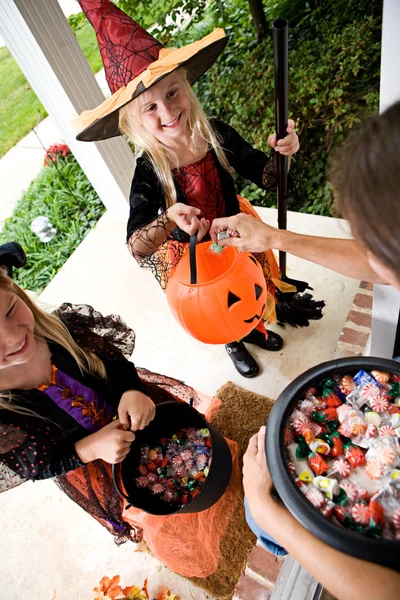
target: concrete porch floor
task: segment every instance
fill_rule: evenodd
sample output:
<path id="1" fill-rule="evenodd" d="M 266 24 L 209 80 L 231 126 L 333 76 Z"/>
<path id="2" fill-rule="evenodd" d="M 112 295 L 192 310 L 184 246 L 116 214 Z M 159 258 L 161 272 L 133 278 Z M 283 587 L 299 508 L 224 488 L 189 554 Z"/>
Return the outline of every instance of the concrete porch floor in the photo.
<path id="1" fill-rule="evenodd" d="M 327 301 L 323 319 L 303 329 L 270 327 L 283 335 L 286 344 L 280 353 L 269 353 L 249 347 L 262 366 L 262 374 L 251 380 L 240 378 L 222 346 L 206 346 L 189 337 L 173 319 L 161 290 L 151 274 L 139 268 L 125 247 L 125 224 L 110 220 L 107 213 L 81 244 L 40 297 L 41 302 L 55 307 L 64 301 L 91 304 L 104 314 L 117 313 L 136 331 L 137 339 L 133 359 L 136 365 L 178 378 L 212 396 L 228 380 L 263 395 L 275 398 L 292 379 L 308 368 L 331 358 L 354 296 L 360 283 L 289 255 L 288 264 L 294 277 L 310 282 L 314 289 L 313 297 Z M 122 585 L 140 584 L 148 576 L 150 596 L 165 584 L 183 600 L 204 600 L 212 598 L 185 579 L 174 574 L 146 553 L 135 553 L 132 543 L 116 548 L 110 535 L 89 516 L 60 492 L 52 481 L 25 484 L 0 496 L 0 520 L 4 543 L 0 571 L 2 583 L 1 599 L 18 600 L 28 595 L 33 600 L 51 600 L 56 589 L 56 600 L 91 600 L 96 595 L 92 591 L 103 575 L 121 574 Z M 332 237 L 351 237 L 346 224 L 340 220 L 290 212 L 288 219 L 288 228 L 297 232 Z M 276 210 L 258 209 L 263 220 L 276 225 Z"/>

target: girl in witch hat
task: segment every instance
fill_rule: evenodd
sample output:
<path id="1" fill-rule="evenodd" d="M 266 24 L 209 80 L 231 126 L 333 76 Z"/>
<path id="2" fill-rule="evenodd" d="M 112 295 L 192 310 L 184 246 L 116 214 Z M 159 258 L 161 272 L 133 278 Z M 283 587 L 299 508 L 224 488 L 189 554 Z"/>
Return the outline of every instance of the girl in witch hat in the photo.
<path id="1" fill-rule="evenodd" d="M 65 304 L 51 314 L 41 310 L 11 278 L 12 268 L 25 265 L 25 252 L 14 242 L 0 246 L 0 493 L 30 480 L 35 481 L 52 478 L 66 494 L 113 534 L 118 545 L 129 540 L 139 542 L 143 536 L 153 554 L 176 572 L 188 576 L 206 577 L 216 570 L 219 558 L 219 544 L 235 508 L 239 485 L 239 469 L 237 458 L 233 461 L 233 476 L 230 485 L 220 501 L 203 513 L 193 515 L 189 521 L 187 515 L 174 514 L 171 519 L 153 516 L 133 508 L 125 510 L 125 504 L 113 485 L 111 463 L 120 463 L 128 453 L 135 436 L 134 431 L 145 427 L 154 417 L 156 404 L 167 401 L 184 401 L 199 406 L 203 398 L 195 390 L 171 378 L 136 368 L 128 359 L 134 349 L 135 334 L 116 314 L 104 317 L 90 306 Z M 196 531 L 201 532 L 194 547 L 192 541 Z M 235 454 L 237 444 L 228 442 Z"/>
<path id="2" fill-rule="evenodd" d="M 277 166 L 275 152 L 269 157 L 246 142 L 233 128 L 219 120 L 207 118 L 191 86 L 214 62 L 228 41 L 222 29 L 217 29 L 203 39 L 178 49 L 166 48 L 108 0 L 78 0 L 95 30 L 112 96 L 95 109 L 84 111 L 76 121 L 81 130 L 77 137 L 81 141 L 94 141 L 109 138 L 124 133 L 134 144 L 138 156 L 130 194 L 130 213 L 127 229 L 127 240 L 130 251 L 141 266 L 150 268 L 163 288 L 186 248 L 191 234 L 198 232 L 198 240 L 209 239 L 208 230 L 213 219 L 243 212 L 258 216 L 250 203 L 236 194 L 234 180 L 236 173 L 243 176 L 265 189 L 276 186 Z M 259 367 L 242 342 L 253 344 L 270 351 L 280 350 L 284 341 L 279 335 L 266 329 L 262 321 L 245 339 L 226 345 L 226 349 L 239 373 L 246 377 L 258 375 Z M 276 321 L 276 290 L 293 292 L 296 288 L 280 280 L 280 273 L 272 250 L 255 255 L 263 269 L 269 293 L 264 319 L 267 323 Z M 299 149 L 293 121 L 289 121 L 287 137 L 277 142 L 275 134 L 268 139 L 273 149 L 289 157 Z"/>

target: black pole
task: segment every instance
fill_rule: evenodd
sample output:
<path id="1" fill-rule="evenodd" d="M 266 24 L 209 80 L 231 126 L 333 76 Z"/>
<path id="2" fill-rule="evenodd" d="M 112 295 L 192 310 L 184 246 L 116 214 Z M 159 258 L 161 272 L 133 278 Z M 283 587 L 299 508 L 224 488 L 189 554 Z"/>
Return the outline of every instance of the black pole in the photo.
<path id="1" fill-rule="evenodd" d="M 275 103 L 276 128 L 277 140 L 284 138 L 287 134 L 288 112 L 288 20 L 278 18 L 274 21 L 272 26 L 273 32 L 274 56 Z M 278 179 L 277 192 L 278 218 L 278 225 L 279 229 L 287 230 L 287 217 L 286 194 L 288 161 L 286 157 L 277 152 Z M 286 278 L 286 253 L 279 250 L 279 264 L 282 278 Z"/>

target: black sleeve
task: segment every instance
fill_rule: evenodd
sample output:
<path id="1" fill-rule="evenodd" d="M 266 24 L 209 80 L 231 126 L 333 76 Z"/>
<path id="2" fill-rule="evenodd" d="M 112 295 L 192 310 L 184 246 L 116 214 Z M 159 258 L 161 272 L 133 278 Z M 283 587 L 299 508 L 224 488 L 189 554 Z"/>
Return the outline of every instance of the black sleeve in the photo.
<path id="1" fill-rule="evenodd" d="M 116 360 L 102 360 L 106 369 L 108 381 L 116 398 L 118 398 L 118 403 L 123 393 L 130 390 L 137 390 L 146 394 L 147 393 L 145 384 L 140 379 L 134 364 L 130 361 L 126 359 L 122 356 Z"/>
<path id="2" fill-rule="evenodd" d="M 161 187 L 154 171 L 146 159 L 142 158 L 138 158 L 130 192 L 130 212 L 127 227 L 127 242 L 135 231 L 154 221 L 158 217 L 160 209 L 164 211 L 166 207 L 163 197 Z"/>
<path id="3" fill-rule="evenodd" d="M 263 151 L 254 148 L 231 126 L 217 119 L 211 119 L 211 123 L 217 133 L 228 160 L 230 164 L 239 175 L 251 181 L 261 188 L 268 189 L 274 189 L 277 184 L 277 164 L 275 151 L 269 158 Z"/>
<path id="4" fill-rule="evenodd" d="M 20 478 L 34 480 L 47 479 L 62 475 L 83 465 L 75 451 L 75 442 L 82 436 L 75 432 L 75 437 L 67 438 L 67 434 L 51 422 L 38 417 L 21 415 L 7 411 L 2 411 L 2 422 L 0 426 L 1 439 L 0 446 L 0 462 Z"/>

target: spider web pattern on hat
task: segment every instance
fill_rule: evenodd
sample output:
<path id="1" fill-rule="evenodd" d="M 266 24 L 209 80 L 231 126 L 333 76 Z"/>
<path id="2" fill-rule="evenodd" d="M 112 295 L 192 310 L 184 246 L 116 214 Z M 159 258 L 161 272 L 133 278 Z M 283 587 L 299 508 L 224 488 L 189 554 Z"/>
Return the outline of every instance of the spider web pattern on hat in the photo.
<path id="1" fill-rule="evenodd" d="M 80 6 L 95 30 L 100 51 L 105 71 L 106 80 L 112 93 L 114 93 L 127 84 L 156 60 L 163 45 L 159 42 L 144 29 L 118 8 L 109 0 L 79 0 Z"/>

